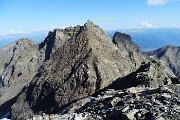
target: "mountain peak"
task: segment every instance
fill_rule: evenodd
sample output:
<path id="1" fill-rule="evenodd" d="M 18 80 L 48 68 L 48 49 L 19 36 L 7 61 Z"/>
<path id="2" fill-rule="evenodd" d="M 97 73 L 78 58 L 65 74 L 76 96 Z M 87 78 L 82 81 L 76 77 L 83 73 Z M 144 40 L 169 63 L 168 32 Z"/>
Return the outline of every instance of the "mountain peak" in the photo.
<path id="1" fill-rule="evenodd" d="M 117 32 L 116 32 L 113 37 L 113 43 L 117 45 L 118 46 L 120 46 L 131 51 L 134 51 L 139 52 L 140 50 L 139 51 L 139 46 L 137 46 L 134 42 L 133 44 L 132 38 L 128 35 L 123 33 Z"/>
<path id="2" fill-rule="evenodd" d="M 92 21 L 88 20 L 87 21 L 84 25 L 85 27 L 90 28 L 94 27 L 95 25 Z"/>
<path id="3" fill-rule="evenodd" d="M 87 19 L 87 24 L 93 24 L 94 26 L 94 23 L 92 21 L 88 20 Z"/>
<path id="4" fill-rule="evenodd" d="M 92 21 L 88 20 L 87 21 L 84 25 L 84 29 L 87 30 L 95 30 L 93 29 L 97 28 L 101 29 L 99 26 L 95 25 Z"/>

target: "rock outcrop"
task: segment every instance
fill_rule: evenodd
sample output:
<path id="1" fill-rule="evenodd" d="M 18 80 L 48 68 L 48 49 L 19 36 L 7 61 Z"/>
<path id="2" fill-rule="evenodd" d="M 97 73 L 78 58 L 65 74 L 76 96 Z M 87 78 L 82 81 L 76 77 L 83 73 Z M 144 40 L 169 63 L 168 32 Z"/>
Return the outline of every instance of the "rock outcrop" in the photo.
<path id="1" fill-rule="evenodd" d="M 137 45 L 133 43 L 130 36 L 117 32 L 114 36 L 112 41 L 101 28 L 90 21 L 88 21 L 82 26 L 68 27 L 64 29 L 56 29 L 50 32 L 43 42 L 39 44 L 34 43 L 26 39 L 23 39 L 17 42 L 13 49 L 11 59 L 5 66 L 0 81 L 3 93 L 0 99 L 0 108 L 3 112 L 2 115 L 7 114 L 13 117 L 11 119 L 32 119 L 33 117 L 38 119 L 59 118 L 63 119 L 67 118 L 66 114 L 71 114 L 70 118 L 79 117 L 83 119 L 84 112 L 88 113 L 87 118 L 94 118 L 94 116 L 100 116 L 96 119 L 103 119 L 109 115 L 110 111 L 106 114 L 104 109 L 109 107 L 109 102 L 107 106 L 99 111 L 99 115 L 90 112 L 97 103 L 104 100 L 98 99 L 97 101 L 92 97 L 86 97 L 94 95 L 101 94 L 100 92 L 105 91 L 110 88 L 120 90 L 135 87 L 139 87 L 143 89 L 148 88 L 157 88 L 161 85 L 169 85 L 173 80 L 174 84 L 178 80 L 170 70 L 160 62 L 149 58 L 143 55 Z M 120 100 L 120 98 L 113 98 L 110 107 L 116 106 L 116 102 Z M 81 106 L 89 106 L 89 102 L 91 104 L 87 111 Z M 120 112 L 121 117 L 127 118 L 126 114 Z M 113 115 L 113 119 L 118 118 L 119 114 Z M 45 115 L 48 114 L 55 114 L 57 113 L 61 113 L 61 115 Z M 135 114 L 140 111 L 136 110 L 137 111 L 131 111 Z M 12 104 L 11 110 L 10 112 L 10 107 Z M 109 100 L 107 96 L 107 102 Z M 102 111 L 103 117 L 101 114 Z"/>
<path id="2" fill-rule="evenodd" d="M 140 66 L 141 62 L 144 61 L 149 61 L 148 58 L 141 53 L 139 46 L 134 43 L 133 43 L 132 39 L 129 35 L 122 33 L 118 32 L 117 31 L 114 35 L 112 40 L 114 44 L 118 47 L 121 52 L 122 53 L 126 55 L 127 57 L 128 55 L 130 59 L 131 57 L 131 61 L 136 61 L 137 66 Z M 137 62 L 138 61 L 140 62 Z"/>
<path id="3" fill-rule="evenodd" d="M 121 51 L 111 40 L 103 31 L 99 26 L 95 25 L 89 20 L 84 26 L 77 26 L 73 28 L 60 29 L 50 33 L 44 42 L 39 45 L 46 46 L 39 49 L 45 49 L 45 55 L 48 55 L 43 69 L 34 77 L 30 83 L 22 92 L 17 101 L 12 108 L 12 114 L 14 119 L 26 118 L 30 117 L 33 113 L 38 114 L 43 112 L 48 113 L 56 113 L 62 106 L 67 104 L 75 100 L 77 100 L 89 95 L 91 95 L 100 90 L 106 87 L 112 83 L 116 79 L 127 75 L 134 71 L 139 67 L 137 63 L 143 62 L 144 61 L 133 59 L 127 54 L 121 52 Z M 61 36 L 66 36 L 65 38 Z"/>
<path id="4" fill-rule="evenodd" d="M 178 85 L 169 85 L 165 86 L 161 86 L 157 88 L 146 88 L 146 89 L 139 87 L 134 87 L 127 89 L 122 90 L 106 89 L 107 90 L 101 92 L 96 96 L 92 97 L 90 96 L 82 99 L 69 105 L 63 110 L 58 114 L 47 115 L 47 114 L 38 115 L 34 115 L 33 118 L 34 120 L 38 119 L 39 120 L 47 119 L 45 120 L 58 120 L 56 119 L 65 120 L 75 120 L 73 119 L 87 120 L 91 119 L 96 120 L 147 120 L 179 120 L 180 116 L 180 97 L 179 99 L 180 86 Z"/>
<path id="5" fill-rule="evenodd" d="M 166 64 L 173 72 L 176 76 L 180 77 L 180 47 L 171 46 L 168 46 L 161 48 L 154 51 L 147 52 L 146 54 L 149 56 L 150 56 L 154 57 L 158 59 L 162 62 Z"/>
<path id="6" fill-rule="evenodd" d="M 145 88 L 147 87 L 150 88 L 156 88 L 160 86 L 167 85 L 171 84 L 174 78 L 176 82 L 178 80 L 175 75 L 164 66 L 158 61 L 153 60 L 147 63 L 143 63 L 135 72 L 133 72 L 126 76 L 122 78 L 119 78 L 115 81 L 109 86 L 106 88 L 113 89 L 124 89 L 133 87 L 137 87 L 137 86 Z"/>
<path id="7" fill-rule="evenodd" d="M 0 57 L 1 55 L 0 64 L 0 76 L 1 76 L 5 66 L 9 63 L 13 55 L 13 49 L 16 43 L 16 42 L 13 43 L 7 46 L 0 48 Z"/>
<path id="8" fill-rule="evenodd" d="M 2 71 L 0 86 L 1 86 L 0 91 L 1 91 L 0 98 L 0 116 L 3 112 L 1 111 L 6 111 L 3 109 L 5 105 L 5 109 L 6 108 L 10 109 L 11 104 L 13 104 L 14 103 L 10 101 L 15 101 L 15 99 L 14 98 L 19 94 L 22 89 L 33 77 L 38 71 L 39 65 L 39 59 L 38 44 L 34 42 L 27 39 L 21 39 L 10 45 L 12 47 L 8 48 L 10 49 L 10 53 L 8 53 L 9 51 L 5 52 L 5 55 L 4 55 L 7 62 L 6 62 L 4 67 L 3 68 L 3 73 Z M 5 103 L 7 102 L 8 104 Z"/>

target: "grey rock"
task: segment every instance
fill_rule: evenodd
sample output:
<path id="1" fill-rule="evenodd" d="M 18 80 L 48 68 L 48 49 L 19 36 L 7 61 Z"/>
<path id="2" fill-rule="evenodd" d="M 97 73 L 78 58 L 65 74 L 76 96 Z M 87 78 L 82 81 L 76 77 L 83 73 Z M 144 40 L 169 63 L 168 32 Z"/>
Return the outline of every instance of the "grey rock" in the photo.
<path id="1" fill-rule="evenodd" d="M 10 111 L 9 107 L 13 104 L 11 112 L 12 119 L 39 119 L 74 119 L 78 116 L 83 119 L 130 119 L 139 117 L 139 119 L 152 119 L 155 117 L 163 115 L 164 118 L 172 117 L 170 113 L 164 117 L 165 113 L 170 112 L 165 109 L 171 105 L 173 107 L 178 104 L 177 99 L 172 99 L 176 96 L 178 98 L 178 87 L 173 88 L 169 86 L 174 79 L 177 79 L 170 69 L 158 60 L 144 56 L 140 51 L 138 46 L 132 42 L 131 37 L 128 35 L 117 32 L 111 40 L 101 28 L 90 21 L 81 26 L 68 27 L 64 29 L 56 29 L 50 32 L 43 42 L 39 44 L 33 43 L 27 40 L 19 41 L 13 50 L 10 61 L 3 70 L 2 76 L 0 80 L 3 95 L 1 96 L 14 92 L 11 97 L 3 97 L 1 108 L 6 108 Z M 159 86 L 163 86 L 167 85 L 168 90 L 160 90 Z M 133 91 L 126 88 L 131 88 L 134 87 L 139 87 Z M 162 109 L 162 113 L 159 115 L 160 109 Z M 169 104 L 164 103 L 168 100 Z M 137 91 L 141 89 L 145 91 Z M 94 97 L 86 97 L 92 95 Z M 178 112 L 175 116 L 179 116 Z M 151 89 L 155 87 L 158 89 Z M 163 93 L 164 96 L 160 97 Z"/>
<path id="2" fill-rule="evenodd" d="M 8 55 L 5 58 L 7 62 L 3 69 L 1 76 L 0 89 L 1 93 L 0 98 L 0 115 L 4 113 L 4 112 L 8 112 L 8 111 L 15 100 L 16 100 L 17 96 L 25 85 L 28 84 L 33 77 L 38 71 L 38 69 L 40 65 L 38 48 L 38 44 L 28 39 L 21 39 L 13 43 L 12 42 L 8 50 L 5 46 L 3 49 L 8 51 L 4 52 Z"/>
<path id="3" fill-rule="evenodd" d="M 170 46 L 165 46 L 167 47 L 163 47 L 158 49 L 154 51 L 149 52 L 145 53 L 150 56 L 152 56 L 159 59 L 160 61 L 164 63 L 173 71 L 175 75 L 180 76 L 180 60 L 179 62 L 180 58 L 180 47 Z"/>
<path id="4" fill-rule="evenodd" d="M 118 97 L 113 95 L 113 90 L 112 89 L 108 90 L 104 90 L 101 94 L 101 97 L 97 96 L 98 97 L 94 96 L 90 106 L 82 107 L 81 112 L 77 113 L 80 115 L 80 114 L 85 116 L 84 118 L 88 119 L 87 118 L 87 116 L 91 116 L 91 118 L 96 120 L 99 118 L 103 120 L 109 119 L 108 120 L 120 119 L 131 120 L 136 119 L 141 120 L 139 119 L 146 120 L 167 119 L 171 119 L 173 120 L 178 119 L 180 115 L 179 110 L 179 105 L 175 103 L 176 105 L 170 107 L 170 104 L 162 105 L 164 104 L 155 105 L 154 102 L 149 99 L 145 98 L 146 94 L 150 94 L 152 96 L 160 96 L 161 92 L 154 88 L 150 88 L 148 89 L 136 87 L 134 92 L 136 92 L 137 97 L 141 95 L 141 99 L 137 100 L 133 103 L 129 103 L 126 99 L 133 96 L 131 95 L 135 94 L 130 91 L 129 93 L 128 90 L 124 90 L 125 95 L 118 98 Z M 122 106 L 118 106 L 118 103 L 114 106 L 110 105 L 106 105 L 109 103 L 112 104 L 112 101 L 117 101 L 115 100 L 119 99 L 123 100 L 126 104 Z M 175 88 L 171 90 L 174 91 L 169 95 L 173 96 L 178 94 L 180 94 L 175 91 L 177 87 L 178 86 L 171 85 L 169 86 L 165 86 L 169 89 L 173 87 Z M 84 98 L 80 100 L 75 102 L 68 106 L 79 105 L 78 109 L 83 104 L 78 104 L 85 100 L 85 102 L 87 98 Z M 66 114 L 61 113 L 66 116 L 71 116 L 72 113 L 71 112 L 67 114 Z M 169 103 L 173 102 L 173 97 L 169 98 Z M 108 97 L 111 92 L 114 97 Z M 136 108 L 137 105 L 141 105 L 141 108 Z M 152 107 L 148 108 L 145 106 L 148 105 Z M 162 103 L 162 101 L 158 100 L 156 100 L 160 103 Z M 109 93 L 108 95 L 104 94 L 105 93 Z M 118 92 L 115 89 L 114 92 Z M 109 99 L 104 99 L 104 98 L 108 98 Z"/>
<path id="5" fill-rule="evenodd" d="M 119 89 L 121 89 L 133 87 L 139 86 L 144 87 L 148 87 L 157 88 L 157 87 L 169 84 L 171 84 L 171 78 L 174 77 L 175 77 L 174 74 L 168 71 L 166 71 L 166 67 L 161 64 L 161 63 L 157 61 L 153 61 L 141 65 L 136 71 L 131 73 L 128 75 L 124 77 L 119 78 L 110 85 L 109 84 L 108 88 Z"/>
<path id="6" fill-rule="evenodd" d="M 64 30 L 57 30 L 57 29 L 50 33 L 43 43 L 40 44 L 40 48 L 41 55 L 46 55 L 39 58 L 46 60 L 42 70 L 35 76 L 29 84 L 20 95 L 18 99 L 19 103 L 15 103 L 12 107 L 13 111 L 19 111 L 19 114 L 27 113 L 27 111 L 19 109 L 15 106 L 20 106 L 24 104 L 25 100 L 29 104 L 29 108 L 36 114 L 41 112 L 50 113 L 54 113 L 59 110 L 62 106 L 71 102 L 82 98 L 86 96 L 91 95 L 100 90 L 106 87 L 112 83 L 116 78 L 125 76 L 134 71 L 139 67 L 136 63 L 141 61 L 139 60 L 132 61 L 130 56 L 125 56 L 119 49 L 103 31 L 101 28 L 89 21 L 83 26 L 71 27 L 76 34 L 70 34 L 67 32 L 70 28 L 69 27 Z M 17 117 L 22 115 L 17 115 L 12 112 L 13 119 L 17 119 Z M 68 37 L 62 37 L 67 34 Z M 25 118 L 26 116 L 22 117 Z"/>

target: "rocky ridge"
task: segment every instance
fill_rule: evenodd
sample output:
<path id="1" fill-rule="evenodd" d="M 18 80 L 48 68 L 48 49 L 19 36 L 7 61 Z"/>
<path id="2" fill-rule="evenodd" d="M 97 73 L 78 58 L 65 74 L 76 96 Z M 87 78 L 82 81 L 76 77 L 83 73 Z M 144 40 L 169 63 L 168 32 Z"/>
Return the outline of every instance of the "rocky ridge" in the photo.
<path id="1" fill-rule="evenodd" d="M 79 32 L 73 36 L 71 38 L 64 41 L 60 42 L 59 48 L 56 49 L 56 46 L 53 41 L 47 43 L 46 40 L 50 40 L 52 39 L 47 39 L 43 42 L 46 42 L 45 49 L 45 55 L 50 56 L 45 58 L 49 59 L 46 63 L 44 67 L 32 80 L 28 86 L 22 92 L 19 98 L 12 108 L 12 114 L 14 117 L 14 119 L 21 119 L 18 117 L 29 117 L 28 112 L 31 117 L 31 113 L 40 114 L 40 112 L 52 113 L 56 113 L 62 106 L 67 104 L 73 101 L 84 97 L 88 95 L 91 95 L 100 90 L 106 87 L 119 77 L 127 75 L 133 71 L 137 70 L 136 62 L 142 62 L 140 61 L 132 61 L 130 57 L 123 54 L 113 43 L 110 39 L 99 27 L 89 21 L 83 26 L 79 27 Z M 53 40 L 61 40 L 62 36 L 66 35 L 66 31 L 58 30 L 58 35 L 63 35 Z M 51 35 L 57 35 L 57 30 L 55 30 L 54 33 L 50 33 L 47 38 L 52 38 Z M 48 50 L 50 46 L 50 53 Z M 76 30 L 76 26 L 73 31 Z M 28 113 L 24 115 L 23 113 Z M 22 115 L 19 115 L 20 112 Z M 24 109 L 23 111 L 22 106 Z"/>
<path id="2" fill-rule="evenodd" d="M 149 56 L 156 57 L 154 58 L 158 59 L 162 62 L 166 64 L 174 73 L 176 75 L 180 77 L 180 47 L 170 46 L 165 46 L 167 47 L 160 48 L 154 51 L 147 52 L 146 54 Z"/>
<path id="3" fill-rule="evenodd" d="M 5 59 L 9 62 L 6 62 L 4 68 L 3 66 L 3 71 L 1 75 L 0 92 L 1 90 L 0 97 L 0 106 L 2 106 L 0 110 L 1 112 L 0 113 L 4 113 L 1 110 L 6 111 L 3 109 L 8 108 L 10 108 L 7 106 L 11 106 L 13 100 L 14 102 L 15 100 L 14 98 L 19 94 L 22 89 L 32 78 L 37 72 L 39 67 L 39 59 L 38 44 L 34 42 L 27 39 L 21 39 L 12 44 L 13 45 L 15 45 L 11 48 L 12 47 L 8 48 L 12 50 L 10 53 L 10 55 L 3 55 L 8 57 L 6 58 L 5 56 Z M 9 102 L 6 104 L 4 103 Z"/>
<path id="4" fill-rule="evenodd" d="M 172 80 L 174 84 L 177 83 L 178 79 L 169 69 L 158 61 L 149 58 L 143 55 L 137 45 L 133 43 L 130 36 L 117 32 L 114 36 L 112 41 L 101 28 L 90 21 L 88 21 L 82 26 L 68 27 L 64 29 L 56 29 L 48 34 L 45 40 L 39 44 L 29 43 L 27 39 L 21 44 L 17 44 L 12 61 L 6 66 L 6 71 L 12 71 L 12 66 L 17 65 L 13 70 L 13 74 L 9 75 L 9 79 L 7 80 L 2 77 L 1 81 L 10 81 L 10 86 L 20 85 L 18 90 L 14 87 L 6 87 L 8 88 L 12 88 L 11 91 L 3 92 L 7 94 L 11 93 L 14 88 L 18 91 L 22 90 L 20 93 L 16 91 L 16 95 L 9 105 L 9 98 L 5 98 L 3 102 L 4 104 L 0 106 L 0 109 L 4 108 L 8 108 L 5 113 L 9 112 L 11 104 L 13 104 L 11 113 L 12 119 L 32 119 L 33 116 L 42 114 L 46 117 L 51 118 L 47 114 L 52 114 L 61 113 L 64 118 L 66 118 L 66 112 L 61 112 L 65 107 L 72 103 L 87 96 L 96 95 L 101 91 L 105 91 L 108 89 L 127 89 L 132 87 L 149 88 L 159 87 L 161 85 L 170 85 Z M 66 109 L 71 111 L 68 114 L 81 118 L 85 115 L 81 111 L 79 116 L 75 111 L 69 107 Z M 25 67 L 25 73 L 19 74 Z M 24 51 L 19 56 L 20 51 Z M 28 50 L 30 54 L 26 56 Z M 34 116 L 37 117 L 42 118 L 42 116 Z M 55 117 L 60 115 L 56 114 Z M 28 42 L 28 45 L 24 44 Z M 29 66 L 32 66 L 30 70 Z M 27 77 L 27 80 L 23 79 Z"/>
<path id="5" fill-rule="evenodd" d="M 0 54 L 1 58 L 0 63 L 0 75 L 2 75 L 3 70 L 6 64 L 9 63 L 10 60 L 13 54 L 13 49 L 16 43 L 15 42 L 7 46 L 0 48 Z"/>

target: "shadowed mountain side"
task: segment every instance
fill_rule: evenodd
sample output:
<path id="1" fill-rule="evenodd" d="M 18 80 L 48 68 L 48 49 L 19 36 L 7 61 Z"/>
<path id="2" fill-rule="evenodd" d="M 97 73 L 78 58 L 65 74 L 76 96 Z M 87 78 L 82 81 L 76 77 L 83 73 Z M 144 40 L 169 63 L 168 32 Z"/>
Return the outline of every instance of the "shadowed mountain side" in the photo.
<path id="1" fill-rule="evenodd" d="M 9 48 L 4 47 L 3 49 L 7 48 L 7 54 L 6 51 L 3 55 L 8 57 L 3 57 L 8 61 L 6 64 L 2 69 L 3 71 L 1 75 L 2 81 L 1 79 L 0 86 L 0 105 L 7 101 L 8 101 L 13 98 L 19 94 L 23 87 L 31 80 L 38 70 L 40 62 L 38 59 L 39 59 L 38 44 L 28 39 L 21 39 L 15 42 L 16 43 L 11 44 Z"/>
<path id="2" fill-rule="evenodd" d="M 14 97 L 0 105 L 0 119 L 1 119 L 5 118 L 10 117 L 11 106 L 14 104 L 17 99 L 19 95 L 18 93 L 18 95 Z"/>
<path id="3" fill-rule="evenodd" d="M 160 48 L 154 51 L 146 52 L 147 55 L 155 58 L 160 60 L 160 61 L 168 66 L 173 72 L 176 76 L 180 77 L 180 47 L 170 46 L 165 46 L 167 47 Z"/>
<path id="4" fill-rule="evenodd" d="M 154 60 L 154 61 L 146 63 L 141 65 L 140 68 L 126 76 L 121 78 L 119 78 L 112 83 L 112 84 L 105 88 L 106 89 L 113 89 L 120 90 L 138 86 L 141 87 L 149 87 L 156 88 L 160 86 L 170 84 L 171 82 L 176 83 L 178 82 L 178 78 L 171 74 L 165 70 L 165 66 L 163 66 L 158 62 Z"/>
<path id="5" fill-rule="evenodd" d="M 128 51 L 126 50 L 123 52 L 119 49 L 103 31 L 99 26 L 95 25 L 90 21 L 89 21 L 79 28 L 79 32 L 74 32 L 77 34 L 72 34 L 69 39 L 62 37 L 67 35 L 67 33 L 60 29 L 55 31 L 49 34 L 50 36 L 56 34 L 57 37 L 47 37 L 45 41 L 49 38 L 53 38 L 54 39 L 49 39 L 51 42 L 46 42 L 40 49 L 40 51 L 50 48 L 50 59 L 46 63 L 41 71 L 34 77 L 30 83 L 26 88 L 26 90 L 22 92 L 16 103 L 12 107 L 12 113 L 13 119 L 18 119 L 25 118 L 33 114 L 48 113 L 54 113 L 59 110 L 60 107 L 69 103 L 75 100 L 77 100 L 89 95 L 91 95 L 100 90 L 106 87 L 112 83 L 117 78 L 125 76 L 134 71 L 138 68 L 143 60 L 131 59 L 137 57 L 133 55 L 130 58 Z M 16 106 L 21 106 L 25 108 L 23 110 Z M 77 28 L 70 27 L 72 31 Z"/>

